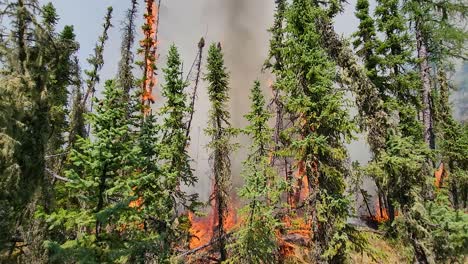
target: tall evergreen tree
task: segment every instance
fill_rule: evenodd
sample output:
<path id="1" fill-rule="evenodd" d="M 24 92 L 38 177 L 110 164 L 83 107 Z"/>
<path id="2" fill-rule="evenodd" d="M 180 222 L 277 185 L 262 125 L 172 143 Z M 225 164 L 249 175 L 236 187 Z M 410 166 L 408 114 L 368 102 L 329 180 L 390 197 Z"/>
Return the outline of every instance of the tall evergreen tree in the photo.
<path id="1" fill-rule="evenodd" d="M 135 86 L 132 72 L 133 68 L 134 57 L 132 49 L 135 41 L 135 21 L 137 12 L 138 2 L 135 0 L 131 0 L 131 7 L 127 11 L 124 23 L 123 32 L 121 47 L 121 58 L 119 64 L 119 69 L 117 75 L 119 79 L 119 84 L 124 90 L 125 94 L 129 94 L 131 88 Z M 131 98 L 127 98 L 128 101 Z M 126 96 L 129 97 L 129 95 Z"/>
<path id="2" fill-rule="evenodd" d="M 91 263 L 115 262 L 120 258 L 126 256 L 128 246 L 124 241 L 132 239 L 126 236 L 125 230 L 133 225 L 138 225 L 126 217 L 128 211 L 138 209 L 129 207 L 130 202 L 135 199 L 132 188 L 131 180 L 139 176 L 136 170 L 138 148 L 133 144 L 133 138 L 131 130 L 132 119 L 127 117 L 127 104 L 122 102 L 123 90 L 116 88 L 116 82 L 111 80 L 106 82 L 104 97 L 96 106 L 96 113 L 89 116 L 93 131 L 93 138 L 80 138 L 70 156 L 73 165 L 66 173 L 68 180 L 65 184 L 67 202 L 47 217 L 51 229 L 59 228 L 65 230 L 67 235 L 59 240 L 47 243 L 52 255 L 52 261 L 69 263 L 77 261 L 85 261 Z"/>
<path id="3" fill-rule="evenodd" d="M 67 99 L 66 88 L 70 76 L 66 65 L 71 55 L 76 48 L 68 27 L 58 37 L 55 32 L 56 14 L 52 5 L 41 6 L 35 0 L 19 0 L 14 2 L 0 4 L 4 9 L 2 20 L 8 21 L 9 37 L 1 40 L 2 69 L 1 73 L 2 83 L 1 94 L 5 99 L 2 103 L 2 129 L 1 138 L 3 153 L 0 166 L 2 175 L 0 201 L 2 205 L 1 215 L 2 235 L 0 250 L 9 247 L 8 257 L 17 253 L 17 242 L 25 242 L 28 246 L 28 254 L 21 255 L 19 261 L 29 262 L 34 261 L 46 261 L 47 257 L 42 247 L 42 239 L 47 235 L 43 224 L 32 217 L 37 207 L 50 208 L 50 180 L 45 173 L 45 155 L 48 148 L 59 148 L 62 143 L 65 108 Z M 57 122 L 53 125 L 58 130 L 51 130 L 50 120 L 55 118 Z"/>
<path id="4" fill-rule="evenodd" d="M 307 178 L 309 184 L 310 194 L 306 200 L 307 206 L 306 213 L 310 216 L 311 232 L 313 243 L 311 250 L 311 258 L 318 263 L 329 262 L 341 262 L 345 259 L 347 248 L 346 221 L 348 214 L 349 201 L 345 195 L 345 178 L 348 173 L 346 164 L 347 154 L 344 142 L 351 139 L 354 125 L 350 120 L 343 102 L 343 92 L 336 90 L 334 83 L 336 76 L 335 66 L 321 46 L 321 37 L 316 26 L 317 19 L 321 16 L 326 16 L 326 11 L 305 0 L 295 0 L 287 11 L 286 42 L 282 51 L 284 62 L 284 73 L 278 81 L 278 87 L 284 91 L 287 98 L 286 108 L 298 116 L 294 124 L 287 132 L 292 139 L 290 150 L 298 161 L 304 164 L 304 174 Z"/>
<path id="5" fill-rule="evenodd" d="M 356 5 L 356 9 L 355 16 L 359 19 L 360 23 L 358 27 L 358 31 L 353 34 L 354 38 L 353 45 L 356 50 L 356 54 L 361 57 L 363 61 L 369 77 L 371 79 L 375 82 L 377 70 L 376 68 L 378 60 L 376 53 L 376 41 L 377 39 L 375 26 L 375 22 L 370 14 L 369 7 L 369 0 L 359 0 Z"/>
<path id="6" fill-rule="evenodd" d="M 285 107 L 283 100 L 284 94 L 273 81 L 270 88 L 273 90 L 273 97 L 270 103 L 275 112 L 275 125 L 273 135 L 273 139 L 275 146 L 271 154 L 271 164 L 277 167 L 278 172 L 282 173 L 287 181 L 292 181 L 292 176 L 293 172 L 292 165 L 292 160 L 289 154 L 282 152 L 290 143 L 288 136 L 284 134 L 282 134 L 286 127 L 286 124 L 292 119 L 294 119 L 293 114 L 289 113 Z M 277 75 L 282 74 L 283 62 L 281 50 L 284 46 L 284 37 L 285 15 L 287 4 L 285 0 L 278 0 L 276 3 L 275 19 L 273 25 L 269 30 L 272 35 L 270 41 L 269 57 L 264 64 L 264 68 L 272 71 Z M 294 194 L 294 188 L 289 188 L 287 196 L 287 201 L 292 205 Z"/>
<path id="7" fill-rule="evenodd" d="M 468 6 L 465 2 L 456 0 L 446 1 L 429 1 L 409 0 L 404 2 L 404 10 L 410 20 L 413 31 L 416 36 L 416 49 L 419 67 L 419 73 L 421 81 L 421 89 L 422 113 L 424 129 L 424 138 L 426 142 L 431 148 L 435 148 L 433 125 L 434 120 L 433 111 L 431 104 L 431 92 L 437 79 L 431 72 L 431 68 L 435 65 L 442 68 L 450 64 L 453 58 L 459 58 L 466 59 L 467 52 L 466 45 L 467 36 L 466 29 L 459 21 L 466 18 L 468 10 Z"/>
<path id="8" fill-rule="evenodd" d="M 211 104 L 210 115 L 208 127 L 205 131 L 211 138 L 208 148 L 212 151 L 210 159 L 212 163 L 212 173 L 214 177 L 213 191 L 210 200 L 214 201 L 214 211 L 216 218 L 216 224 L 213 237 L 216 241 L 216 247 L 220 254 L 220 261 L 224 261 L 227 259 L 226 242 L 227 240 L 225 223 L 228 210 L 228 202 L 231 183 L 231 168 L 230 155 L 236 147 L 230 141 L 238 132 L 231 126 L 229 121 L 230 115 L 226 109 L 229 98 L 228 91 L 229 91 L 228 82 L 229 76 L 224 65 L 224 59 L 219 42 L 218 45 L 214 44 L 210 45 L 207 62 L 207 72 L 204 79 L 208 82 L 208 93 Z"/>
<path id="9" fill-rule="evenodd" d="M 94 54 L 88 58 L 88 63 L 92 66 L 91 70 L 85 70 L 85 74 L 87 75 L 86 84 L 86 90 L 83 101 L 84 107 L 88 103 L 88 99 L 91 98 L 91 108 L 92 110 L 94 96 L 96 89 L 96 85 L 99 83 L 100 79 L 99 71 L 101 70 L 104 64 L 104 50 L 105 44 L 108 39 L 108 32 L 112 25 L 111 21 L 112 17 L 113 7 L 108 7 L 105 18 L 104 17 L 103 30 L 102 34 L 99 38 L 94 49 Z"/>
<path id="10" fill-rule="evenodd" d="M 162 87 L 162 94 L 167 99 L 159 114 L 162 119 L 161 132 L 163 133 L 160 145 L 159 159 L 160 159 L 162 173 L 165 177 L 165 189 L 171 193 L 173 203 L 170 207 L 174 218 L 179 218 L 183 215 L 178 211 L 180 208 L 194 210 L 192 207 L 196 203 L 196 195 L 189 195 L 182 190 L 180 186 L 192 186 L 196 183 L 196 179 L 193 174 L 190 164 L 190 158 L 187 152 L 186 145 L 187 141 L 185 120 L 190 115 L 190 109 L 184 89 L 187 87 L 187 83 L 183 80 L 181 71 L 182 63 L 176 47 L 171 45 L 168 56 L 166 68 L 162 69 L 165 75 L 165 83 Z"/>
<path id="11" fill-rule="evenodd" d="M 277 261 L 277 257 L 278 239 L 276 234 L 276 230 L 281 223 L 275 217 L 275 207 L 278 207 L 280 196 L 280 188 L 276 173 L 270 166 L 270 154 L 272 143 L 271 136 L 272 130 L 268 125 L 270 115 L 265 106 L 265 100 L 260 87 L 260 82 L 256 81 L 251 91 L 251 111 L 245 116 L 250 124 L 245 129 L 245 133 L 251 137 L 253 141 L 250 149 L 250 153 L 247 159 L 244 163 L 244 172 L 245 184 L 238 194 L 248 202 L 246 206 L 242 209 L 242 213 L 244 221 L 239 229 L 234 235 L 234 239 L 232 257 L 228 260 L 233 263 L 273 263 Z"/>

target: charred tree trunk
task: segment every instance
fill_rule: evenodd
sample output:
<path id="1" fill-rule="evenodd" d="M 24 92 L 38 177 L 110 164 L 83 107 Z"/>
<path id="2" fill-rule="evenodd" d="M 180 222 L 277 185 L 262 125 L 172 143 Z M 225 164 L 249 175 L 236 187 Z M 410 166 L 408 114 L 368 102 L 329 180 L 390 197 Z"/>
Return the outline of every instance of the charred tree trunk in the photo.
<path id="1" fill-rule="evenodd" d="M 226 241 L 226 231 L 224 225 L 226 217 L 227 211 L 227 201 L 225 181 L 224 168 L 226 164 L 223 156 L 223 152 L 219 149 L 215 150 L 214 162 L 214 189 L 213 191 L 215 207 L 214 209 L 217 216 L 217 224 L 214 231 L 217 235 L 212 238 L 218 240 L 217 244 L 219 250 L 220 256 L 220 262 L 227 260 Z M 217 133 L 216 137 L 216 141 L 222 140 L 222 123 L 221 118 L 218 117 L 216 120 Z"/>
<path id="2" fill-rule="evenodd" d="M 197 96 L 197 92 L 200 79 L 201 75 L 201 69 L 203 54 L 203 50 L 205 45 L 205 41 L 203 37 L 199 40 L 198 47 L 198 53 L 197 57 L 196 62 L 197 73 L 195 79 L 195 83 L 193 93 L 191 97 L 190 112 L 189 121 L 188 119 L 186 134 L 186 142 L 188 142 L 192 123 L 195 110 L 194 105 L 195 107 L 195 103 Z"/>

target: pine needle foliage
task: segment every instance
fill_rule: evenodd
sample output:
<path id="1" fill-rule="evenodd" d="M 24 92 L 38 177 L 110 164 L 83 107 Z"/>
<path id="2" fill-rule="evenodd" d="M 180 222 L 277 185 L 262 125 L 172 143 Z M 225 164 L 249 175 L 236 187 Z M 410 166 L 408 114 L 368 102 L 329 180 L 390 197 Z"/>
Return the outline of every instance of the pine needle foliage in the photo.
<path id="1" fill-rule="evenodd" d="M 131 0 L 131 7 L 127 10 L 126 15 L 126 20 L 124 21 L 124 25 L 122 29 L 123 33 L 121 47 L 121 58 L 119 62 L 119 67 L 117 75 L 119 80 L 119 84 L 125 92 L 128 102 L 129 100 L 129 93 L 131 89 L 135 86 L 135 82 L 132 71 L 133 69 L 134 56 L 133 53 L 133 47 L 135 40 L 135 21 L 137 13 L 138 3 L 136 0 Z"/>
<path id="2" fill-rule="evenodd" d="M 243 173 L 245 181 L 243 188 L 239 192 L 239 196 L 248 202 L 241 212 L 243 221 L 240 227 L 236 232 L 233 239 L 234 243 L 230 246 L 232 250 L 229 263 L 273 263 L 278 261 L 278 240 L 276 232 L 277 228 L 281 225 L 280 221 L 275 217 L 275 209 L 279 206 L 281 190 L 280 183 L 274 170 L 270 165 L 270 155 L 272 143 L 271 136 L 272 130 L 268 125 L 268 121 L 271 115 L 266 109 L 265 103 L 265 99 L 260 88 L 260 82 L 256 80 L 250 94 L 251 104 L 251 111 L 245 116 L 250 124 L 243 130 L 247 135 L 251 137 L 253 141 L 250 147 L 250 153 L 247 159 L 244 163 L 244 171 Z"/>
<path id="3" fill-rule="evenodd" d="M 322 16 L 326 16 L 326 11 L 314 5 L 309 1 L 298 0 L 293 2 L 286 12 L 285 47 L 281 50 L 284 61 L 283 73 L 277 81 L 278 88 L 284 91 L 287 100 L 285 104 L 288 111 L 296 114 L 297 118 L 291 128 L 286 131 L 290 136 L 292 143 L 289 151 L 294 154 L 295 159 L 304 162 L 306 175 L 309 183 L 310 194 L 306 201 L 306 211 L 310 218 L 312 239 L 311 258 L 318 263 L 344 261 L 347 249 L 346 221 L 348 213 L 349 200 L 344 193 L 345 189 L 345 178 L 348 174 L 347 161 L 347 153 L 344 142 L 351 139 L 355 126 L 350 120 L 346 108 L 343 92 L 337 90 L 334 84 L 336 77 L 336 70 L 335 65 L 321 47 L 321 39 L 315 21 Z"/>
<path id="4" fill-rule="evenodd" d="M 128 246 L 124 241 L 131 238 L 126 236 L 126 230 L 140 223 L 133 222 L 126 218 L 126 213 L 137 209 L 129 206 L 130 202 L 135 199 L 130 181 L 139 175 L 135 172 L 138 150 L 133 143 L 131 129 L 131 119 L 126 117 L 127 105 L 120 100 L 124 92 L 116 87 L 115 81 L 111 80 L 106 82 L 104 93 L 104 98 L 96 103 L 96 114 L 89 114 L 89 121 L 93 129 L 93 138 L 80 138 L 72 152 L 70 157 L 73 167 L 66 172 L 66 176 L 70 181 L 64 184 L 68 202 L 47 217 L 50 229 L 61 228 L 65 230 L 67 234 L 62 240 L 48 242 L 47 245 L 52 255 L 52 261 L 71 263 L 78 261 L 83 261 L 89 263 L 116 262 L 127 254 Z"/>
<path id="5" fill-rule="evenodd" d="M 70 70 L 70 56 L 77 48 L 71 28 L 66 26 L 60 35 L 56 33 L 55 28 L 58 18 L 54 7 L 50 4 L 41 7 L 36 0 L 20 0 L 12 3 L 0 3 L 2 9 L 1 18 L 5 23 L 2 33 L 7 33 L 0 41 L 0 51 L 1 67 L 0 71 L 2 104 L 0 114 L 2 122 L 0 136 L 2 155 L 0 168 L 1 180 L 0 204 L 2 208 L 0 215 L 1 234 L 0 251 L 8 247 L 10 253 L 16 250 L 16 242 L 23 241 L 28 245 L 28 254 L 23 254 L 18 261 L 46 261 L 45 253 L 41 246 L 42 240 L 47 232 L 41 222 L 33 219 L 34 212 L 39 206 L 49 210 L 52 202 L 51 191 L 51 180 L 45 172 L 46 164 L 45 156 L 48 150 L 53 151 L 62 149 L 65 124 L 67 95 L 66 88 L 69 84 Z"/>
<path id="6" fill-rule="evenodd" d="M 231 169 L 230 154 L 236 149 L 236 145 L 231 143 L 231 139 L 239 132 L 236 129 L 232 128 L 229 120 L 230 115 L 227 109 L 227 105 L 229 98 L 229 90 L 228 81 L 229 75 L 224 64 L 224 59 L 220 44 L 217 45 L 213 43 L 209 47 L 207 63 L 207 70 L 204 79 L 208 84 L 208 94 L 211 105 L 208 126 L 204 131 L 211 139 L 208 146 L 211 152 L 210 160 L 212 173 L 214 182 L 212 196 L 209 200 L 214 201 L 214 210 L 217 217 L 214 233 L 214 239 L 217 239 L 216 247 L 220 254 L 220 260 L 223 261 L 227 259 L 226 243 L 226 230 L 224 226 L 228 211 L 228 201 L 231 188 Z"/>
<path id="7" fill-rule="evenodd" d="M 162 123 L 160 127 L 161 135 L 161 139 L 159 146 L 158 162 L 160 163 L 160 169 L 163 176 L 163 184 L 164 188 L 169 194 L 171 198 L 167 205 L 167 210 L 171 211 L 173 220 L 180 225 L 176 227 L 178 237 L 188 230 L 183 230 L 182 225 L 188 220 L 183 212 L 187 210 L 194 211 L 198 205 L 198 195 L 185 193 L 182 188 L 184 186 L 193 186 L 197 180 L 193 173 L 190 163 L 191 159 L 188 154 L 186 146 L 187 141 L 186 128 L 186 119 L 190 114 L 190 108 L 185 91 L 188 84 L 182 79 L 182 74 L 181 70 L 182 64 L 181 58 L 175 45 L 171 45 L 168 55 L 166 68 L 163 68 L 165 83 L 162 87 L 162 95 L 167 99 L 159 113 Z"/>

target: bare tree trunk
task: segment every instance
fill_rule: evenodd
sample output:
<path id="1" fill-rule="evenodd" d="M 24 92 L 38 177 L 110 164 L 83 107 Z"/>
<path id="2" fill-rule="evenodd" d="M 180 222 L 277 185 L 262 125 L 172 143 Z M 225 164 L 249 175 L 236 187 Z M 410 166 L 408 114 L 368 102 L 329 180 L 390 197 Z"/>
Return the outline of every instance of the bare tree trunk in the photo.
<path id="1" fill-rule="evenodd" d="M 188 144 L 191 127 L 195 110 L 194 105 L 195 107 L 195 103 L 197 96 L 197 92 L 201 74 L 201 69 L 203 54 L 203 49 L 205 45 L 205 41 L 203 37 L 199 40 L 198 47 L 198 53 L 196 61 L 197 73 L 196 75 L 194 88 L 193 93 L 191 99 L 190 110 L 190 114 L 189 119 L 187 124 L 186 135 L 186 145 Z M 189 77 L 188 75 L 187 78 Z"/>
<path id="2" fill-rule="evenodd" d="M 416 23 L 416 32 L 417 50 L 419 62 L 419 66 L 421 82 L 422 86 L 422 107 L 423 105 L 422 114 L 424 128 L 423 135 L 424 140 L 429 147 L 434 148 L 432 125 L 432 113 L 430 105 L 430 92 L 431 88 L 430 77 L 430 68 L 428 62 L 428 52 L 427 47 L 421 32 L 420 25 L 421 27 L 419 20 Z"/>

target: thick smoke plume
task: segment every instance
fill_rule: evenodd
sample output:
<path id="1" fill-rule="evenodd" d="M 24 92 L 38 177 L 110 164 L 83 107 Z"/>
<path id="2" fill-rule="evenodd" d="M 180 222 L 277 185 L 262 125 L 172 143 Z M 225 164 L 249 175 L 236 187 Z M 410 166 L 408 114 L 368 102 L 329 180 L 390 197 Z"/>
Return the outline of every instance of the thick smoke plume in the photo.
<path id="1" fill-rule="evenodd" d="M 160 65 L 164 65 L 166 51 L 171 43 L 176 44 L 184 59 L 184 71 L 186 75 L 189 70 L 196 55 L 196 46 L 200 37 L 204 36 L 208 45 L 213 42 L 221 42 L 225 56 L 225 62 L 230 74 L 231 99 L 230 104 L 231 120 L 234 127 L 240 128 L 246 125 L 244 116 L 250 108 L 249 92 L 254 80 L 259 79 L 266 83 L 266 77 L 261 72 L 262 65 L 267 57 L 269 44 L 269 34 L 267 30 L 273 21 L 274 7 L 274 0 L 200 0 L 196 1 L 176 0 L 166 1 L 162 1 L 160 29 L 161 49 Z M 205 146 L 209 142 L 209 138 L 205 137 L 203 131 L 208 121 L 209 102 L 206 92 L 206 83 L 201 82 L 192 129 L 190 150 L 194 163 L 195 174 L 199 179 L 199 184 L 195 187 L 203 200 L 207 200 L 211 187 L 211 178 L 208 160 L 209 154 Z M 243 146 L 232 156 L 234 188 L 240 183 L 241 164 L 245 157 L 246 150 Z M 240 136 L 237 142 L 247 145 L 248 141 L 244 136 Z M 204 58 L 206 59 L 207 48 L 205 48 Z M 269 91 L 265 84 L 265 92 Z M 203 65 L 204 72 L 207 65 Z M 161 99 L 156 106 L 160 105 Z"/>

